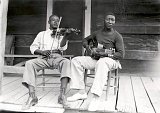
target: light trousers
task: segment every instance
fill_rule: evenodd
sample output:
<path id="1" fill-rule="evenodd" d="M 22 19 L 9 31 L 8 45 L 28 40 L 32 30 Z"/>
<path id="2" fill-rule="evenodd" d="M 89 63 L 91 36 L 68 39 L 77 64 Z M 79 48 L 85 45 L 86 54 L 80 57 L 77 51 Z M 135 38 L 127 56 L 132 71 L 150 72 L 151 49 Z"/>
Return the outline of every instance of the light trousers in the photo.
<path id="1" fill-rule="evenodd" d="M 25 65 L 25 68 L 23 76 L 22 84 L 28 88 L 28 85 L 30 85 L 34 87 L 36 86 L 36 80 L 37 72 L 43 69 L 43 68 L 47 68 L 55 66 L 55 64 L 56 64 L 58 68 L 57 68 L 61 74 L 60 80 L 63 77 L 69 77 L 70 79 L 70 70 L 71 64 L 69 59 L 65 58 L 59 58 L 57 62 L 57 59 L 55 62 L 54 59 L 49 59 L 49 60 L 38 58 L 35 59 L 32 59 L 27 61 Z"/>
<path id="2" fill-rule="evenodd" d="M 89 56 L 80 56 L 73 58 L 71 62 L 71 75 L 70 88 L 75 89 L 85 89 L 84 76 L 84 69 L 88 69 L 90 70 L 95 69 L 95 76 L 91 90 L 91 93 L 93 93 L 99 96 L 103 95 L 102 94 L 103 89 L 106 82 L 108 73 L 111 70 L 119 68 L 117 67 L 121 68 L 121 66 L 118 60 L 113 60 L 113 59 L 108 57 L 100 58 L 99 60 L 95 60 L 93 59 Z"/>

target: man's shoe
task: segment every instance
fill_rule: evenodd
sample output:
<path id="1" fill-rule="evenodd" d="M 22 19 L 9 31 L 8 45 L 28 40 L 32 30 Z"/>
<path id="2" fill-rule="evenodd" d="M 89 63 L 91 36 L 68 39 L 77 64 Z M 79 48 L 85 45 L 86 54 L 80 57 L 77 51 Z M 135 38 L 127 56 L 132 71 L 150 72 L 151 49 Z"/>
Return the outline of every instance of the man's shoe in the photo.
<path id="1" fill-rule="evenodd" d="M 99 98 L 93 98 L 91 101 L 90 105 L 89 103 L 88 111 L 96 111 L 98 108 L 99 102 L 100 104 Z"/>
<path id="2" fill-rule="evenodd" d="M 72 101 L 83 100 L 87 99 L 87 94 L 85 93 L 83 94 L 77 93 L 72 96 L 67 98 L 67 101 Z"/>
<path id="3" fill-rule="evenodd" d="M 24 105 L 22 105 L 22 110 L 26 110 L 31 108 L 29 107 L 36 105 L 38 102 L 38 98 L 37 97 L 33 98 L 29 96 L 28 101 L 27 99 L 27 103 L 26 101 Z"/>

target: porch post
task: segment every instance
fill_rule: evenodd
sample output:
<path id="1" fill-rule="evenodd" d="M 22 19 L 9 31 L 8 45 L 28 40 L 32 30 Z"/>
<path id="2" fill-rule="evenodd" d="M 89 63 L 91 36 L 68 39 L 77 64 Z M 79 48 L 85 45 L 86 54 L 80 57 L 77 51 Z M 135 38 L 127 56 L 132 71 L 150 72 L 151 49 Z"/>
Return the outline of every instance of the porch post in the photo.
<path id="1" fill-rule="evenodd" d="M 84 29 L 85 33 L 85 37 L 87 37 L 89 34 L 90 36 L 91 30 L 91 0 L 85 0 L 85 8 L 86 6 L 85 15 L 85 31 Z"/>
<path id="2" fill-rule="evenodd" d="M 47 11 L 46 24 L 46 29 L 48 29 L 49 28 L 48 19 L 51 14 L 52 14 L 53 10 L 53 1 L 55 0 L 47 0 Z"/>
<path id="3" fill-rule="evenodd" d="M 2 87 L 2 84 L 3 74 L 4 60 L 5 46 L 6 30 L 7 26 L 7 19 L 8 5 L 9 0 L 0 0 L 0 94 L 2 94 L 2 89 L 1 91 Z"/>
<path id="4" fill-rule="evenodd" d="M 84 32 L 84 38 L 90 35 L 91 31 L 91 0 L 85 0 L 85 19 Z M 84 48 L 82 48 L 82 56 L 84 53 Z"/>

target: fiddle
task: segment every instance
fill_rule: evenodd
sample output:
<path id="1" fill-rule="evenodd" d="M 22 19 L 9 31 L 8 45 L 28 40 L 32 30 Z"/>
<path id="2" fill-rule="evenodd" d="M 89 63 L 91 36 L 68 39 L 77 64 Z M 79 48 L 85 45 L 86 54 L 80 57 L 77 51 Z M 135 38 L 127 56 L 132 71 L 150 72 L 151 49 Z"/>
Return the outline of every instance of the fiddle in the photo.
<path id="1" fill-rule="evenodd" d="M 64 35 L 65 33 L 70 34 L 71 33 L 75 33 L 77 36 L 81 31 L 80 30 L 72 28 L 58 28 L 55 30 L 53 30 L 52 35 L 54 35 L 57 31 L 57 35 Z"/>

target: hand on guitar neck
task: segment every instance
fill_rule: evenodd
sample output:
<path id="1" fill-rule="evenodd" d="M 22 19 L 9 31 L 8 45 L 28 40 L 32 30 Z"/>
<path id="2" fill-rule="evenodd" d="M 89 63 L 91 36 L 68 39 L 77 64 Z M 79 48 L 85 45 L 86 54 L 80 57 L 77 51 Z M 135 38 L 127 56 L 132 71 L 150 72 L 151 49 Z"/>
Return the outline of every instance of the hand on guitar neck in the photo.
<path id="1" fill-rule="evenodd" d="M 114 54 L 115 53 L 115 49 L 114 48 L 106 49 L 102 49 L 96 48 L 96 52 L 102 55 L 106 55 L 107 53 L 107 56 L 110 56 Z"/>

